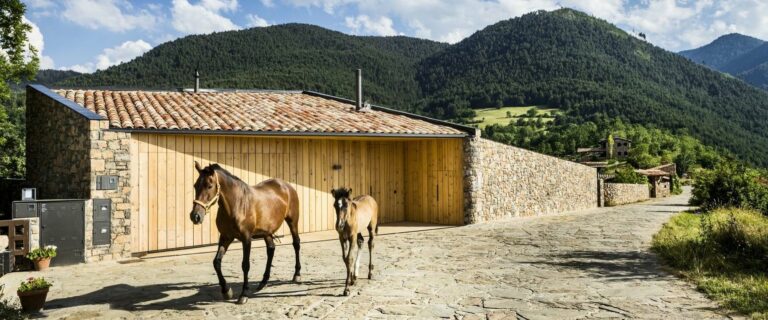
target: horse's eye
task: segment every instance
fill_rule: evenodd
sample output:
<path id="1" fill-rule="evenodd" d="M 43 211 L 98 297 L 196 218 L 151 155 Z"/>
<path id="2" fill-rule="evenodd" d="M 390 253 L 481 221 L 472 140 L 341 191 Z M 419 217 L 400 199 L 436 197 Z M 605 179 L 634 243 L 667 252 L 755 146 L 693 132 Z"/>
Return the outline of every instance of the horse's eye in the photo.
<path id="1" fill-rule="evenodd" d="M 213 188 L 213 185 L 207 185 L 209 186 L 206 188 L 211 189 Z"/>

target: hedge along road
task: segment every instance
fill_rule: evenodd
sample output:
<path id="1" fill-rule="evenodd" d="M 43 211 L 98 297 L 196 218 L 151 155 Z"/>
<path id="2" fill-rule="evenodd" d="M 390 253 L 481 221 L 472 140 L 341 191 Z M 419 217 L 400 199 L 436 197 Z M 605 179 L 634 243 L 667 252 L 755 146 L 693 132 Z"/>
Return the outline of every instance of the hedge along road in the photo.
<path id="1" fill-rule="evenodd" d="M 717 306 L 688 284 L 663 271 L 657 259 L 648 249 L 651 237 L 672 214 L 687 209 L 687 194 L 638 204 L 428 231 L 377 236 L 375 251 L 376 279 L 367 281 L 367 251 L 361 265 L 361 278 L 349 297 L 342 296 L 344 272 L 338 241 L 311 242 L 302 246 L 303 284 L 290 283 L 294 260 L 290 239 L 277 247 L 271 283 L 260 293 L 254 294 L 245 306 L 222 301 L 212 265 L 213 253 L 149 259 L 127 264 L 109 262 L 54 268 L 42 275 L 54 281 L 44 313 L 49 318 L 186 318 L 271 318 L 434 318 L 477 319 L 686 318 L 690 319 L 729 318 Z M 236 292 L 241 282 L 241 250 L 233 250 L 224 258 L 224 272 Z M 263 271 L 265 255 L 263 248 L 255 248 L 252 257 L 251 278 L 258 282 Z M 19 281 L 32 273 L 21 272 L 0 278 L 6 284 L 6 297 L 12 296 Z"/>

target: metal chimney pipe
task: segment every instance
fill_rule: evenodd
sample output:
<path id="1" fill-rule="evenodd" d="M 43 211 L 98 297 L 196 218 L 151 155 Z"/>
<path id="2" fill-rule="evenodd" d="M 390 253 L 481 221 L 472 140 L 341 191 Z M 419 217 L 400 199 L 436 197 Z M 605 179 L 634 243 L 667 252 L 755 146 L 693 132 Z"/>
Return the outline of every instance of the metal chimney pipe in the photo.
<path id="1" fill-rule="evenodd" d="M 197 93 L 199 92 L 200 86 L 200 76 L 198 70 L 196 69 L 194 74 L 195 80 L 194 92 Z"/>
<path id="2" fill-rule="evenodd" d="M 356 72 L 356 107 L 356 111 L 361 111 L 363 107 L 362 85 L 362 73 L 361 69 L 357 69 Z"/>

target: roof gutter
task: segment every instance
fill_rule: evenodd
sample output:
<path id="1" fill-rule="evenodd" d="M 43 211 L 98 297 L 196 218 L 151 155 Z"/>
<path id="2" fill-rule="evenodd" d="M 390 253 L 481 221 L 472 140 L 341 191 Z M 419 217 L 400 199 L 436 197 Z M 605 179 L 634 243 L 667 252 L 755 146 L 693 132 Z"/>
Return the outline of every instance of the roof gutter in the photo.
<path id="1" fill-rule="evenodd" d="M 68 99 L 56 93 L 43 85 L 39 84 L 28 84 L 27 87 L 28 90 L 34 90 L 63 105 L 76 112 L 82 116 L 89 120 L 107 120 L 106 118 L 101 116 L 98 114 L 93 112 L 71 100 Z"/>
<path id="2" fill-rule="evenodd" d="M 372 110 L 380 111 L 392 114 L 404 116 L 417 119 L 434 124 L 450 127 L 465 132 L 469 136 L 476 137 L 480 137 L 480 129 L 473 127 L 454 123 L 424 116 L 403 111 L 384 107 L 376 105 L 371 105 Z M 355 106 L 357 101 L 312 91 L 304 91 L 301 93 L 337 101 Z"/>
<path id="3" fill-rule="evenodd" d="M 221 130 L 196 130 L 174 129 L 146 129 L 140 128 L 136 129 L 120 128 L 110 128 L 105 131 L 137 133 L 168 134 L 218 135 L 254 136 L 275 137 L 287 137 L 291 136 L 312 137 L 376 137 L 399 138 L 409 138 L 413 139 L 424 138 L 462 138 L 468 136 L 468 134 L 430 134 L 408 133 L 372 133 L 350 132 L 302 132 L 280 131 L 243 131 Z"/>

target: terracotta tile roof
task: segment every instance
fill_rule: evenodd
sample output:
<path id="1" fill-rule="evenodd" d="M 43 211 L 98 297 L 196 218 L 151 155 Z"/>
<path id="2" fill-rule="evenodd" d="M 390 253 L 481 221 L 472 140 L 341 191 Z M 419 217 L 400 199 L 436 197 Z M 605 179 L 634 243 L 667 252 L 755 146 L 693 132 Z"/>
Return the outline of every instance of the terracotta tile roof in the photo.
<path id="1" fill-rule="evenodd" d="M 191 130 L 209 130 L 243 132 L 253 132 L 382 134 L 464 135 L 464 131 L 448 126 L 433 123 L 408 116 L 377 110 L 354 112 L 354 105 L 313 94 L 298 92 L 203 92 L 197 93 L 187 92 L 83 90 L 61 89 L 53 91 L 109 120 L 111 128 L 128 129 Z"/>

